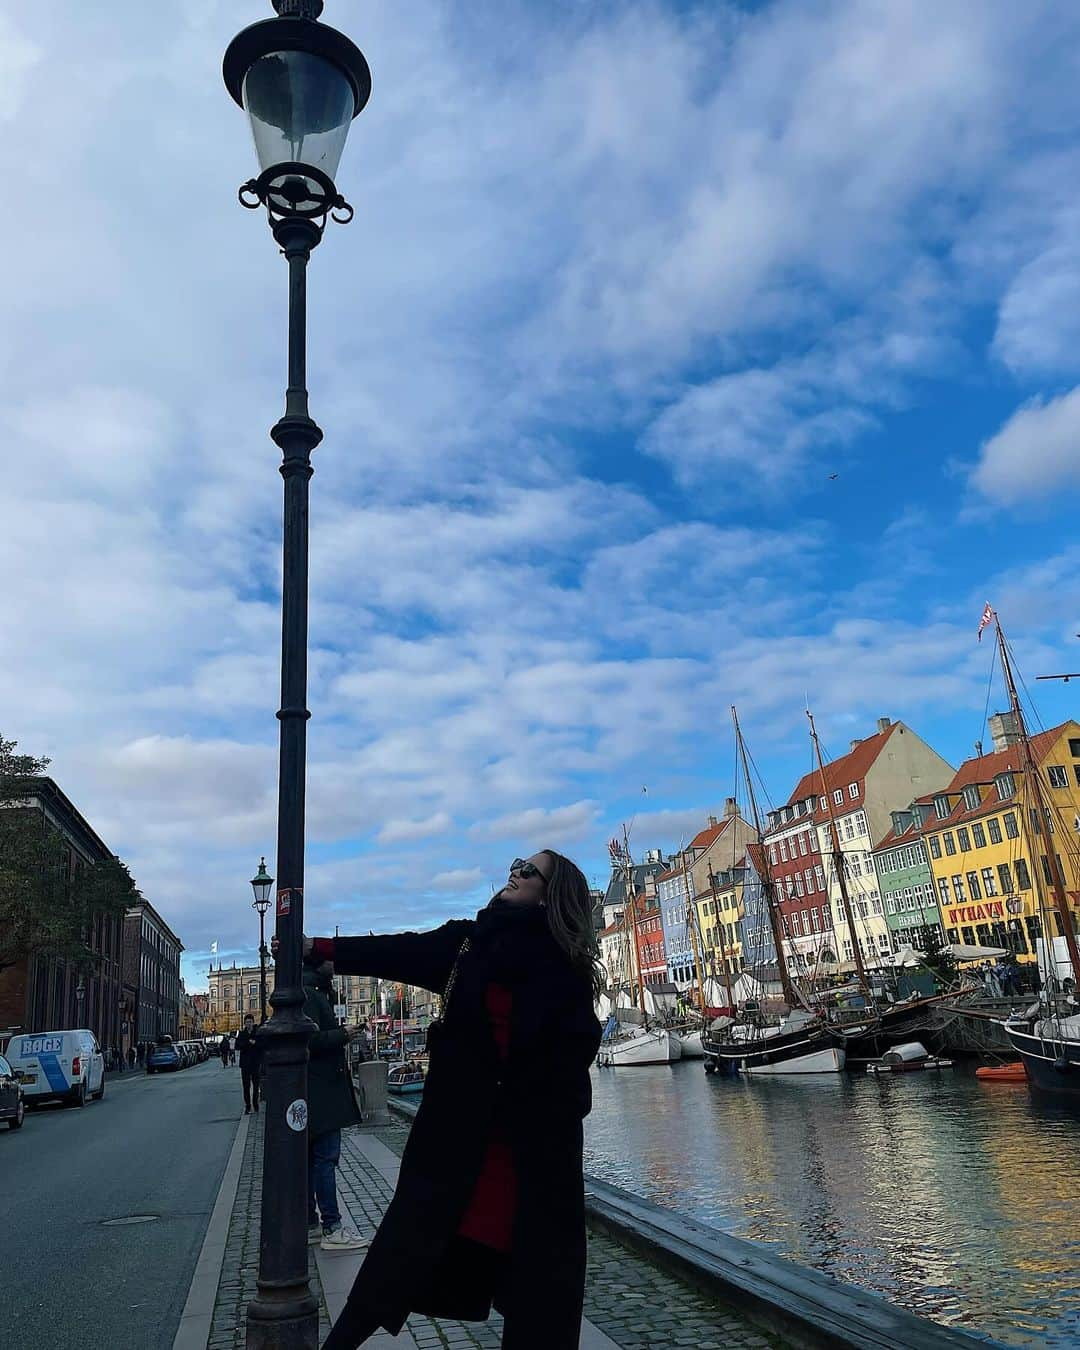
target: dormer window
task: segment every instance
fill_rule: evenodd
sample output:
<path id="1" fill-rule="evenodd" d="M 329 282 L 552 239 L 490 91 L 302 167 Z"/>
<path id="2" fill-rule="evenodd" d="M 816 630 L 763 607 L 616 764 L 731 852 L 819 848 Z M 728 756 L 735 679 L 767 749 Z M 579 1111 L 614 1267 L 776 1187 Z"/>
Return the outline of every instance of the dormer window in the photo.
<path id="1" fill-rule="evenodd" d="M 819 805 L 821 810 L 824 811 L 827 809 L 827 797 L 823 795 L 819 797 Z"/>
<path id="2" fill-rule="evenodd" d="M 841 805 L 843 802 L 843 793 L 842 789 L 835 789 L 833 795 L 833 800 L 836 805 Z"/>
<path id="3" fill-rule="evenodd" d="M 848 788 L 848 794 L 850 799 L 854 800 L 858 798 L 859 793 L 858 784 L 856 783 L 851 783 Z"/>
<path id="4" fill-rule="evenodd" d="M 978 785 L 967 785 L 964 790 L 964 798 L 966 807 L 970 810 L 977 809 L 980 804 L 980 795 Z"/>
<path id="5" fill-rule="evenodd" d="M 1007 771 L 996 775 L 994 782 L 998 793 L 999 799 L 1003 801 L 1011 799 L 1015 794 L 1015 784 L 1014 777 L 1011 771 Z"/>
<path id="6" fill-rule="evenodd" d="M 950 813 L 950 805 L 948 797 L 944 795 L 939 795 L 934 798 L 934 807 L 937 818 L 942 820 L 947 819 Z"/>

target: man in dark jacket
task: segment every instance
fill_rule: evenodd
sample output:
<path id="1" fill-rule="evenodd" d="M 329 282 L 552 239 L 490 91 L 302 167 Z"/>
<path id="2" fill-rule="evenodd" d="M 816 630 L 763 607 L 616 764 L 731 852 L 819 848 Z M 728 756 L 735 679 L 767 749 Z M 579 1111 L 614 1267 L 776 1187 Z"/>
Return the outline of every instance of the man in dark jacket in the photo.
<path id="1" fill-rule="evenodd" d="M 243 1028 L 238 1035 L 236 1041 L 236 1048 L 239 1058 L 246 1113 L 259 1112 L 259 1089 L 261 1066 L 261 1049 L 257 1043 L 253 1014 L 245 1015 Z"/>
<path id="2" fill-rule="evenodd" d="M 308 1089 L 309 1221 L 309 1243 L 318 1243 L 324 1251 L 357 1251 L 369 1245 L 355 1230 L 343 1226 L 337 1201 L 335 1171 L 340 1156 L 341 1128 L 360 1122 L 360 1116 L 344 1054 L 352 1033 L 338 1024 L 329 995 L 332 988 L 333 968 L 332 962 L 306 962 L 303 977 L 305 998 L 304 1013 L 318 1026 L 309 1043 Z"/>

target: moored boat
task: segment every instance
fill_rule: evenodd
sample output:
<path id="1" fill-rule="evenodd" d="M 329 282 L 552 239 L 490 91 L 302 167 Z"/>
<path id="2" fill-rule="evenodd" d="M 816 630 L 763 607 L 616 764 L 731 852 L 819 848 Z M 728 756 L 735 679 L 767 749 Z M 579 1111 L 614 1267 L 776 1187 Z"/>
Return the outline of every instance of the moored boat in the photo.
<path id="1" fill-rule="evenodd" d="M 597 1064 L 601 1067 L 626 1067 L 670 1064 L 680 1059 L 682 1053 L 679 1038 L 666 1028 L 653 1028 L 617 1023 L 614 1028 L 606 1030 L 597 1057 Z"/>
<path id="2" fill-rule="evenodd" d="M 1002 1024 L 1009 1041 L 1020 1056 L 1028 1081 L 1035 1087 L 1044 1091 L 1069 1095 L 1080 1099 L 1080 1014 L 1069 1016 L 1053 1016 L 1037 1015 L 1025 1020 L 1011 1020 Z"/>
<path id="3" fill-rule="evenodd" d="M 984 1065 L 976 1069 L 976 1079 L 993 1082 L 1027 1083 L 1027 1073 L 1022 1060 L 1000 1065 Z"/>
<path id="4" fill-rule="evenodd" d="M 678 1042 L 682 1059 L 705 1059 L 705 1050 L 702 1042 L 703 1032 L 701 1028 L 680 1027 L 673 1029 L 671 1033 Z"/>
<path id="5" fill-rule="evenodd" d="M 794 1009 L 778 1026 L 764 1026 L 735 1022 L 729 1026 L 710 1031 L 703 1038 L 707 1072 L 740 1073 L 759 1076 L 789 1074 L 840 1073 L 845 1066 L 845 1051 L 841 1039 L 817 1018 L 801 1009 Z"/>
<path id="6" fill-rule="evenodd" d="M 424 1075 L 422 1069 L 414 1063 L 403 1063 L 392 1064 L 389 1069 L 387 1077 L 387 1091 L 400 1095 L 410 1095 L 422 1092 L 424 1085 Z"/>

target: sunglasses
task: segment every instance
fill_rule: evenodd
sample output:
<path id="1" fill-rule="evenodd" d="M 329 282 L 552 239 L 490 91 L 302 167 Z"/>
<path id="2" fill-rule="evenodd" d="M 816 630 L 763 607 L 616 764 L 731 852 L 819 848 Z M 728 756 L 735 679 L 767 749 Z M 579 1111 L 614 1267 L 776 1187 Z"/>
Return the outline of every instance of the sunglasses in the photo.
<path id="1" fill-rule="evenodd" d="M 523 879 L 528 879 L 534 877 L 539 877 L 546 882 L 546 878 L 543 873 L 536 865 L 529 861 L 518 858 L 511 863 L 509 871 L 511 875 L 516 873 Z"/>

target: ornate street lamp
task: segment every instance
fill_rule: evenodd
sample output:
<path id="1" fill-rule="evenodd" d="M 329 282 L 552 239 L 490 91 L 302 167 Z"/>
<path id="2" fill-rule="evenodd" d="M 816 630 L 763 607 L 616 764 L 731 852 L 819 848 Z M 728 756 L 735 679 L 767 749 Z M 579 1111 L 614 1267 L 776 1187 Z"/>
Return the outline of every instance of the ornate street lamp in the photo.
<path id="1" fill-rule="evenodd" d="M 268 953 L 265 941 L 265 917 L 270 904 L 270 894 L 274 880 L 266 870 L 265 857 L 261 857 L 257 874 L 250 881 L 254 895 L 252 904 L 259 914 L 260 926 L 259 960 L 260 966 L 260 995 L 261 1023 L 265 1023 L 267 1016 L 266 963 Z"/>
<path id="2" fill-rule="evenodd" d="M 260 174 L 240 187 L 240 201 L 249 208 L 265 207 L 273 236 L 289 265 L 288 380 L 284 415 L 270 431 L 283 456 L 284 504 L 280 742 L 278 813 L 275 991 L 270 999 L 273 1014 L 258 1032 L 264 1048 L 265 1134 L 258 1293 L 247 1309 L 248 1350 L 316 1350 L 319 1311 L 308 1284 L 307 1217 L 307 1044 L 312 1025 L 303 1013 L 302 957 L 307 690 L 308 564 L 308 496 L 312 453 L 323 433 L 309 415 L 306 381 L 306 278 L 311 251 L 320 243 L 328 216 L 345 224 L 353 213 L 333 182 L 352 119 L 365 107 L 372 83 L 363 53 L 341 33 L 318 23 L 323 0 L 272 0 L 278 17 L 255 23 L 238 34 L 226 51 L 223 68 L 226 87 L 250 118 Z"/>

